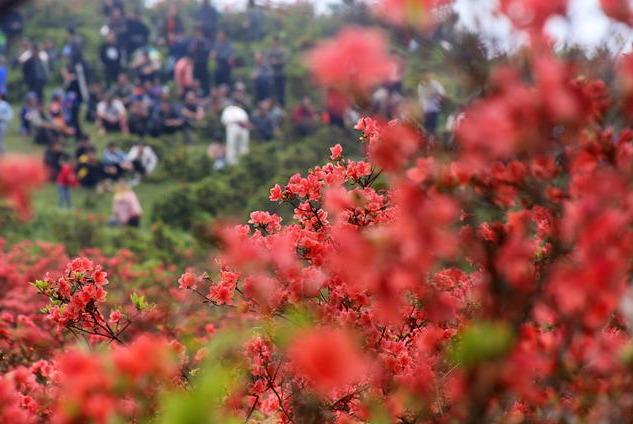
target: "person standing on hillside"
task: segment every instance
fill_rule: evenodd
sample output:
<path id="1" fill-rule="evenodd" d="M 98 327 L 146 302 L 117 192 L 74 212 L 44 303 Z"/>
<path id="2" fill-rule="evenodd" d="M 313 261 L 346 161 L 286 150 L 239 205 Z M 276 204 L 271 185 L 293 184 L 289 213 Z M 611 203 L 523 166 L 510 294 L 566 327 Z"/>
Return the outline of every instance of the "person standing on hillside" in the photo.
<path id="1" fill-rule="evenodd" d="M 232 73 L 233 57 L 234 53 L 232 45 L 223 31 L 219 31 L 216 42 L 214 46 L 213 54 L 216 63 L 215 78 L 215 85 L 218 86 L 225 84 L 229 87 L 232 87 Z"/>
<path id="2" fill-rule="evenodd" d="M 130 62 L 134 54 L 138 49 L 146 47 L 148 45 L 150 38 L 150 29 L 143 21 L 141 8 L 136 8 L 132 14 L 127 19 L 127 28 L 126 39 L 127 43 L 126 47 L 127 61 Z"/>
<path id="3" fill-rule="evenodd" d="M 214 42 L 218 30 L 219 22 L 219 14 L 216 8 L 212 4 L 210 0 L 202 0 L 200 6 L 197 10 L 196 17 L 198 25 L 202 30 L 204 35 L 209 42 Z"/>
<path id="4" fill-rule="evenodd" d="M 0 55 L 0 94 L 7 94 L 7 85 L 9 69 L 7 65 L 6 57 Z"/>
<path id="5" fill-rule="evenodd" d="M 178 93 L 181 97 L 194 86 L 194 62 L 189 54 L 187 54 L 181 58 L 175 63 L 174 70 L 174 84 Z"/>
<path id="6" fill-rule="evenodd" d="M 79 184 L 74 168 L 72 159 L 68 155 L 64 154 L 60 159 L 61 166 L 57 176 L 56 181 L 58 188 L 58 204 L 60 208 L 72 208 L 71 189 Z"/>
<path id="7" fill-rule="evenodd" d="M 124 6 L 123 0 L 104 0 L 103 3 L 102 8 L 102 12 L 105 17 L 110 17 L 111 14 L 113 9 L 116 8 L 123 10 Z"/>
<path id="8" fill-rule="evenodd" d="M 248 153 L 249 149 L 250 133 L 249 131 L 251 126 L 248 114 L 244 109 L 237 105 L 231 104 L 224 109 L 221 116 L 221 122 L 225 128 L 226 136 L 226 161 L 227 165 L 232 166 L 237 164 L 241 156 Z"/>
<path id="9" fill-rule="evenodd" d="M 194 32 L 194 36 L 191 41 L 189 47 L 189 55 L 191 56 L 193 63 L 193 78 L 199 82 L 200 88 L 205 95 L 208 96 L 210 90 L 211 80 L 209 69 L 209 58 L 212 47 L 210 42 L 205 35 L 202 27 L 197 27 Z"/>
<path id="10" fill-rule="evenodd" d="M 111 31 L 106 36 L 104 43 L 100 47 L 100 59 L 103 66 L 107 88 L 110 88 L 116 81 L 118 76 L 121 71 L 122 56 L 122 52 L 116 40 L 115 34 Z"/>
<path id="11" fill-rule="evenodd" d="M 273 39 L 272 46 L 268 54 L 268 60 L 272 68 L 273 74 L 273 84 L 275 100 L 284 108 L 286 104 L 286 88 L 288 53 L 287 49 L 282 46 L 280 37 L 276 34 Z"/>
<path id="12" fill-rule="evenodd" d="M 75 137 L 78 139 L 82 136 L 82 130 L 80 120 L 81 107 L 84 100 L 80 84 L 75 72 L 74 68 L 69 68 L 64 71 L 63 75 L 65 84 L 65 89 L 64 108 L 67 112 L 67 117 L 68 125 L 73 128 Z"/>
<path id="13" fill-rule="evenodd" d="M 6 152 L 5 138 L 9 122 L 13 119 L 13 111 L 9 103 L 5 99 L 4 93 L 0 93 L 0 156 L 5 154 Z"/>
<path id="14" fill-rule="evenodd" d="M 244 24 L 248 41 L 256 41 L 261 40 L 264 36 L 264 16 L 260 6 L 256 4 L 255 0 L 249 0 L 246 12 L 246 21 Z"/>
<path id="15" fill-rule="evenodd" d="M 435 79 L 432 74 L 427 72 L 423 74 L 417 89 L 418 91 L 418 96 L 423 115 L 423 124 L 424 128 L 429 134 L 434 135 L 437 129 L 439 115 L 441 111 L 441 105 L 446 95 L 445 89 L 440 82 Z"/>
<path id="16" fill-rule="evenodd" d="M 169 4 L 165 17 L 162 23 L 161 32 L 162 42 L 169 47 L 181 36 L 184 35 L 185 30 L 183 21 L 178 11 L 178 7 L 174 4 Z"/>
<path id="17" fill-rule="evenodd" d="M 271 97 L 273 89 L 273 72 L 265 57 L 260 51 L 255 54 L 255 67 L 252 74 L 253 85 L 256 104 Z"/>
<path id="18" fill-rule="evenodd" d="M 48 72 L 47 67 L 42 57 L 38 44 L 34 43 L 30 50 L 30 56 L 23 64 L 23 78 L 26 85 L 27 85 L 28 91 L 35 93 L 39 101 L 42 102 L 43 98 L 44 89 L 48 80 Z"/>
<path id="19" fill-rule="evenodd" d="M 67 61 L 68 68 L 73 68 L 78 81 L 81 92 L 83 98 L 88 98 L 89 94 L 88 87 L 88 81 L 90 78 L 90 74 L 89 69 L 84 59 L 83 52 L 83 41 L 80 35 L 76 31 L 74 27 L 70 27 L 67 29 L 68 37 L 66 43 L 63 48 L 63 55 Z"/>

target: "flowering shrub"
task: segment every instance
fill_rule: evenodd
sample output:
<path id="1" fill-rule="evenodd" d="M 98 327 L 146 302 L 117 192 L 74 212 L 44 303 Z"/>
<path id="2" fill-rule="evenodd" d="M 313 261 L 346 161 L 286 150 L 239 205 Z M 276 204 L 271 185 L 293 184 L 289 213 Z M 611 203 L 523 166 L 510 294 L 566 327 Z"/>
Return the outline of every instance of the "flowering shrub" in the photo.
<path id="1" fill-rule="evenodd" d="M 503 67 L 495 71 L 485 96 L 469 105 L 456 130 L 456 149 L 447 149 L 409 120 L 385 122 L 366 116 L 356 124 L 367 156 L 360 160 L 348 157 L 340 144 L 330 148 L 331 160 L 270 189 L 270 200 L 293 210 L 290 222 L 271 212 L 253 211 L 247 224 L 220 228 L 220 248 L 207 272 L 189 269 L 165 287 L 170 271 L 156 267 L 144 276 L 157 281 L 126 299 L 127 287 L 115 286 L 111 299 L 105 289 L 125 280 L 130 257 L 67 260 L 55 247 L 44 245 L 58 260 L 21 266 L 20 255 L 2 254 L 0 272 L 9 289 L 0 299 L 9 308 L 0 318 L 0 338 L 3 358 L 0 381 L 0 419 L 16 422 L 106 422 L 152 419 L 167 423 L 206 422 L 356 423 L 371 422 L 626 422 L 630 416 L 633 316 L 630 259 L 633 255 L 633 130 L 608 128 L 608 113 L 630 113 L 632 58 L 624 56 L 617 65 L 618 89 L 610 92 L 604 82 L 578 74 L 578 67 L 555 56 L 539 36 L 547 17 L 564 12 L 565 1 L 501 1 L 500 8 L 520 30 L 528 30 L 536 47 L 523 68 Z M 317 48 L 312 65 L 322 83 L 354 97 L 385 78 L 386 44 L 381 36 L 354 29 Z M 347 57 L 356 45 L 362 53 L 353 72 L 326 69 L 329 61 Z M 50 302 L 41 315 L 27 303 L 37 298 L 36 287 Z M 83 349 L 71 345 L 76 332 L 89 336 Z M 25 349 L 31 339 L 44 341 L 41 349 Z M 416 2 L 382 2 L 395 8 Z"/>
<path id="2" fill-rule="evenodd" d="M 307 60 L 318 83 L 346 94 L 354 96 L 363 94 L 389 78 L 395 65 L 395 60 L 388 55 L 388 42 L 386 36 L 377 29 L 366 29 L 355 27 L 351 27 L 344 30 L 333 39 L 322 42 L 308 55 Z"/>
<path id="3" fill-rule="evenodd" d="M 30 194 L 37 188 L 43 184 L 46 178 L 46 173 L 43 164 L 36 158 L 25 157 L 16 155 L 11 155 L 0 158 L 0 197 L 6 199 L 12 207 L 16 209 L 20 217 L 26 218 L 30 215 L 29 202 Z"/>

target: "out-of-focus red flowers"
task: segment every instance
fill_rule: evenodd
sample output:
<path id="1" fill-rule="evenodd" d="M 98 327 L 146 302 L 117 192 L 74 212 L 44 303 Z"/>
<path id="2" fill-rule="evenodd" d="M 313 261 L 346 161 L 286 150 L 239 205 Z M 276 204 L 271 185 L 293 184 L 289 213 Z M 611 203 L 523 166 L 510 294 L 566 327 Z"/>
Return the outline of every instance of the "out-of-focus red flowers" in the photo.
<path id="1" fill-rule="evenodd" d="M 500 9 L 512 22 L 517 28 L 527 30 L 533 32 L 541 32 L 548 19 L 552 16 L 557 15 L 564 15 L 566 11 L 568 0 L 500 0 Z"/>
<path id="2" fill-rule="evenodd" d="M 369 158 L 377 165 L 387 171 L 395 171 L 402 168 L 407 161 L 411 160 L 414 152 L 418 151 L 423 141 L 422 134 L 411 126 L 395 121 L 384 126 L 379 135 L 369 135 L 368 152 Z"/>
<path id="3" fill-rule="evenodd" d="M 600 5 L 605 14 L 609 17 L 615 20 L 629 25 L 633 23 L 633 10 L 631 6 L 631 2 L 628 0 L 600 0 Z"/>
<path id="4" fill-rule="evenodd" d="M 361 377 L 364 365 L 362 357 L 351 336 L 341 331 L 329 329 L 313 329 L 297 335 L 288 350 L 288 356 L 299 375 L 307 380 L 314 388 L 323 393 L 327 393 L 332 390 L 355 382 Z"/>
<path id="5" fill-rule="evenodd" d="M 331 154 L 330 159 L 334 161 L 339 160 L 341 157 L 343 153 L 343 149 L 341 145 L 337 144 L 329 149 Z"/>
<path id="6" fill-rule="evenodd" d="M 214 268 L 207 273 L 184 272 L 177 284 L 201 302 L 187 302 L 184 293 L 153 283 L 152 301 L 162 302 L 144 314 L 145 298 L 135 293 L 132 298 L 135 308 L 122 306 L 117 276 L 138 272 L 125 254 L 112 258 L 95 254 L 70 261 L 53 246 L 28 243 L 0 250 L 0 344 L 4 361 L 0 362 L 0 420 L 76 422 L 145 422 L 157 417 L 159 393 L 176 385 L 187 386 L 186 400 L 197 398 L 195 377 L 203 360 L 219 355 L 213 366 L 232 365 L 228 373 L 238 381 L 209 401 L 245 421 L 365 423 L 381 419 L 391 422 L 552 422 L 626 422 L 630 417 L 633 355 L 633 301 L 631 261 L 633 254 L 633 130 L 619 128 L 633 112 L 633 60 L 624 56 L 618 64 L 618 90 L 577 73 L 583 63 L 572 66 L 542 45 L 518 67 L 506 66 L 496 71 L 481 98 L 466 107 L 454 147 L 425 142 L 413 124 L 363 117 L 357 124 L 368 157 L 351 160 L 338 144 L 330 149 L 330 161 L 273 187 L 269 197 L 293 217 L 284 220 L 272 212 L 254 211 L 247 224 L 222 228 Z M 365 30 L 354 29 L 322 47 L 320 68 L 329 87 L 353 96 L 380 82 L 386 42 L 359 38 Z M 501 1 L 503 11 L 534 40 L 549 17 L 563 11 L 566 1 Z M 33 284 L 50 301 L 46 314 L 37 314 L 30 281 L 47 272 L 47 276 Z M 176 283 L 166 268 L 156 267 L 143 280 Z M 101 347 L 93 353 L 70 347 L 78 335 Z M 387 2 L 398 12 L 439 2 Z M 358 44 L 362 53 L 349 59 L 357 69 L 336 68 Z M 233 344 L 215 331 L 237 331 L 245 338 Z M 130 324 L 130 310 L 137 325 L 123 337 L 120 333 Z M 179 297 L 177 309 L 165 292 Z M 43 260 L 31 255 L 41 248 Z M 212 337 L 222 346 L 206 345 Z"/>
<path id="7" fill-rule="evenodd" d="M 190 272 L 186 272 L 180 277 L 178 281 L 180 290 L 181 289 L 193 289 L 195 290 L 197 288 L 198 278 L 195 274 Z"/>
<path id="8" fill-rule="evenodd" d="M 550 139 L 552 131 L 568 129 L 572 131 L 579 126 L 592 124 L 600 120 L 609 104 L 609 99 L 604 84 L 572 78 L 573 70 L 571 66 L 551 56 L 543 55 L 533 59 L 534 86 L 527 85 L 516 70 L 507 68 L 498 70 L 493 79 L 493 90 L 490 96 L 471 105 L 457 131 L 464 154 L 474 160 L 473 165 L 484 165 L 486 160 L 492 158 L 507 158 L 529 152 L 533 154 L 551 147 Z"/>
<path id="9" fill-rule="evenodd" d="M 388 53 L 388 43 L 385 35 L 380 30 L 351 27 L 341 31 L 335 38 L 322 42 L 308 54 L 307 59 L 308 64 L 317 82 L 322 86 L 335 89 L 352 97 L 365 96 L 372 88 L 389 79 L 396 62 Z"/>
<path id="10" fill-rule="evenodd" d="M 41 161 L 36 158 L 14 155 L 9 155 L 0 158 L 0 197 L 7 199 L 11 206 L 15 208 L 21 218 L 25 219 L 29 217 L 30 213 L 30 195 L 46 181 L 46 173 Z"/>
<path id="11" fill-rule="evenodd" d="M 60 423 L 91 422 L 103 424 L 118 420 L 137 421 L 145 411 L 137 409 L 133 405 L 144 397 L 144 401 L 155 405 L 159 386 L 167 387 L 178 371 L 178 364 L 174 348 L 162 338 L 146 335 L 141 335 L 127 346 L 118 346 L 108 354 L 102 355 L 76 350 L 72 350 L 60 355 L 56 362 L 58 373 L 56 380 L 60 390 L 53 414 L 53 421 Z"/>

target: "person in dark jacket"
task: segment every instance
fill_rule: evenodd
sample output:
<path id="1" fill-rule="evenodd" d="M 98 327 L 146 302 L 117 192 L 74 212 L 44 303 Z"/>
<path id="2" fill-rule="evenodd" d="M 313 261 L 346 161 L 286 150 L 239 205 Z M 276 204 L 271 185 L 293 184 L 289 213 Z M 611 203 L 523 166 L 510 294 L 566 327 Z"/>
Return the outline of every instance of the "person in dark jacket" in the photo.
<path id="1" fill-rule="evenodd" d="M 0 30 L 9 38 L 22 34 L 24 27 L 24 20 L 22 15 L 19 11 L 15 10 L 9 10 L 11 11 L 4 12 L 0 18 Z"/>
<path id="2" fill-rule="evenodd" d="M 68 114 L 67 120 L 70 127 L 74 129 L 75 138 L 79 139 L 82 135 L 82 131 L 80 121 L 80 113 L 82 104 L 84 100 L 80 84 L 75 71 L 73 68 L 68 68 L 64 71 L 63 75 L 65 83 L 65 102 L 67 105 L 66 109 Z"/>
<path id="3" fill-rule="evenodd" d="M 6 51 L 4 52 L 8 57 L 12 56 L 11 47 L 18 44 L 17 43 L 18 38 L 22 35 L 24 28 L 24 19 L 21 13 L 17 10 L 10 10 L 4 12 L 0 18 L 0 29 L 4 34 L 6 38 Z"/>
<path id="4" fill-rule="evenodd" d="M 264 55 L 259 51 L 255 56 L 255 67 L 252 76 L 253 84 L 254 88 L 255 102 L 258 103 L 266 99 L 271 98 L 273 86 L 273 72 Z"/>
<path id="5" fill-rule="evenodd" d="M 272 47 L 268 53 L 268 60 L 272 68 L 273 74 L 273 84 L 275 99 L 282 107 L 285 107 L 286 101 L 286 85 L 287 75 L 286 70 L 288 58 L 288 51 L 282 46 L 280 37 L 276 35 L 273 39 Z"/>
<path id="6" fill-rule="evenodd" d="M 230 87 L 232 86 L 232 75 L 233 57 L 234 53 L 232 44 L 222 30 L 218 34 L 213 53 L 216 62 L 215 77 L 215 84 L 218 86 L 225 84 Z"/>
<path id="7" fill-rule="evenodd" d="M 105 42 L 100 46 L 100 59 L 102 63 L 105 75 L 106 85 L 109 89 L 116 81 L 118 76 L 121 71 L 122 52 L 116 40 L 116 36 L 113 32 L 109 32 L 106 36 Z"/>
<path id="8" fill-rule="evenodd" d="M 193 62 L 193 77 L 200 83 L 200 88 L 204 93 L 208 94 L 210 90 L 211 81 L 208 62 L 211 51 L 211 44 L 205 36 L 201 27 L 196 28 L 194 36 L 191 41 L 189 47 L 189 55 Z"/>
<path id="9" fill-rule="evenodd" d="M 43 92 L 48 79 L 48 74 L 45 63 L 43 61 L 40 56 L 40 50 L 38 45 L 34 43 L 31 50 L 31 57 L 23 63 L 23 78 L 26 85 L 27 85 L 28 91 L 35 93 L 40 103 L 43 99 Z"/>
<path id="10" fill-rule="evenodd" d="M 123 0 L 104 0 L 102 8 L 102 12 L 105 17 L 110 17 L 112 13 L 113 9 L 118 8 L 121 10 L 124 10 L 124 4 Z"/>
<path id="11" fill-rule="evenodd" d="M 253 126 L 256 138 L 261 140 L 268 141 L 272 140 L 274 137 L 276 129 L 276 123 L 271 113 L 272 105 L 272 101 L 268 99 L 258 103 L 257 109 L 255 110 L 250 119 Z"/>
<path id="12" fill-rule="evenodd" d="M 78 65 L 85 68 L 85 63 L 83 55 L 83 41 L 80 35 L 76 31 L 75 27 L 68 27 L 67 32 L 68 36 L 62 52 L 67 59 L 69 64 L 74 67 L 77 68 Z"/>
<path id="13" fill-rule="evenodd" d="M 184 35 L 185 30 L 183 21 L 178 12 L 178 7 L 174 4 L 169 4 L 166 15 L 162 23 L 161 32 L 162 41 L 165 45 L 170 46 L 175 42 L 178 36 Z"/>
<path id="14" fill-rule="evenodd" d="M 127 38 L 128 32 L 128 20 L 121 8 L 115 7 L 113 9 L 108 22 L 108 27 L 110 32 L 114 34 L 116 42 L 119 48 L 123 54 L 123 62 L 127 58 L 127 54 L 126 50 L 128 42 Z"/>
<path id="15" fill-rule="evenodd" d="M 85 188 L 92 189 L 96 188 L 105 177 L 104 166 L 98 159 L 94 148 L 88 148 L 85 153 L 77 158 L 76 174 L 80 185 Z"/>
<path id="16" fill-rule="evenodd" d="M 246 14 L 246 21 L 244 25 L 245 27 L 247 39 L 249 41 L 254 41 L 261 40 L 264 36 L 264 16 L 262 11 L 260 7 L 256 4 L 255 0 L 249 0 L 247 9 Z"/>
<path id="17" fill-rule="evenodd" d="M 212 5 L 210 0 L 202 0 L 201 4 L 197 11 L 196 16 L 198 24 L 207 40 L 212 43 L 214 41 L 217 34 L 219 23 L 219 14 L 216 8 Z"/>
<path id="18" fill-rule="evenodd" d="M 181 112 L 181 109 L 179 105 L 173 103 L 165 96 L 161 101 L 160 106 L 156 108 L 152 118 L 152 126 L 150 134 L 155 137 L 163 135 L 172 135 L 184 130 L 186 122 Z"/>
<path id="19" fill-rule="evenodd" d="M 143 22 L 141 8 L 136 8 L 132 15 L 127 18 L 127 32 L 126 37 L 127 43 L 126 48 L 126 52 L 128 59 L 139 49 L 148 46 L 150 35 L 150 28 Z"/>

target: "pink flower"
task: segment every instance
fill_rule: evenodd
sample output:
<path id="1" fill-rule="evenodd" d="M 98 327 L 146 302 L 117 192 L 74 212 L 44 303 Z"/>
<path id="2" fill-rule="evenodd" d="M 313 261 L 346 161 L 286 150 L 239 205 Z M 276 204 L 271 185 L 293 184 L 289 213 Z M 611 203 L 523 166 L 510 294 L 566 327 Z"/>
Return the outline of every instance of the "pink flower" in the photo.
<path id="1" fill-rule="evenodd" d="M 186 272 L 178 280 L 180 289 L 193 290 L 197 288 L 198 277 L 194 274 L 190 272 Z"/>
<path id="2" fill-rule="evenodd" d="M 281 227 L 281 219 L 278 215 L 263 211 L 255 211 L 250 214 L 250 218 L 249 223 L 255 226 L 263 229 L 269 233 L 273 233 L 278 231 Z"/>
<path id="3" fill-rule="evenodd" d="M 341 145 L 339 144 L 334 145 L 336 146 L 330 147 L 331 156 L 330 157 L 331 160 L 336 161 L 340 159 L 343 153 L 343 149 Z"/>
<path id="4" fill-rule="evenodd" d="M 600 5 L 606 15 L 612 19 L 627 24 L 631 24 L 633 16 L 633 11 L 631 8 L 631 3 L 627 0 L 600 0 Z"/>
<path id="5" fill-rule="evenodd" d="M 272 189 L 271 187 L 270 193 L 269 200 L 275 202 L 283 200 L 283 191 L 280 185 L 276 184 Z"/>
<path id="6" fill-rule="evenodd" d="M 118 323 L 122 319 L 122 315 L 120 311 L 112 311 L 110 314 L 109 321 L 114 324 Z"/>
<path id="7" fill-rule="evenodd" d="M 308 56 L 308 63 L 318 83 L 326 87 L 335 88 L 349 95 L 361 95 L 389 78 L 394 68 L 395 61 L 388 53 L 388 45 L 385 35 L 380 31 L 373 29 L 366 29 L 355 27 L 350 27 L 340 32 L 335 38 L 321 42 Z"/>
<path id="8" fill-rule="evenodd" d="M 350 336 L 342 331 L 322 328 L 324 329 L 311 329 L 298 335 L 289 348 L 288 355 L 298 374 L 309 381 L 317 390 L 326 393 L 330 390 L 351 383 L 360 376 L 363 361 L 358 349 Z"/>

